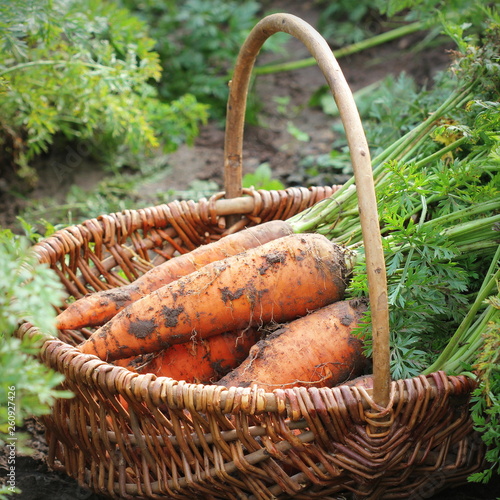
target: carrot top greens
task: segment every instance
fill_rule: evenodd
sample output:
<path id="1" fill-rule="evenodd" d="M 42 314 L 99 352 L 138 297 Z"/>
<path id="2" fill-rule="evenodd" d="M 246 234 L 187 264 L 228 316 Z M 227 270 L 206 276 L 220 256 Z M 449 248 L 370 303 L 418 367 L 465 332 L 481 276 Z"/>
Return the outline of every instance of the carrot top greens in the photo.
<path id="1" fill-rule="evenodd" d="M 450 365 L 442 356 L 437 360 L 476 300 L 484 280 L 492 278 L 487 268 L 495 269 L 499 260 L 496 252 L 500 238 L 500 154 L 499 146 L 500 108 L 498 97 L 500 76 L 499 51 L 500 30 L 498 25 L 491 23 L 480 45 L 460 43 L 455 62 L 448 73 L 448 86 L 455 85 L 448 97 L 442 102 L 442 88 L 436 89 L 436 107 L 429 117 L 373 159 L 374 178 L 379 208 L 380 223 L 386 257 L 391 331 L 391 367 L 393 379 L 416 376 L 430 366 L 457 374 L 474 361 L 478 349 L 462 347 L 459 357 Z M 360 258 L 354 270 L 349 292 L 354 296 L 367 295 L 367 283 L 356 189 L 352 180 L 333 196 L 289 220 L 296 231 L 316 231 L 359 252 Z M 370 354 L 370 324 L 360 332 L 366 340 L 367 354 Z M 467 335 L 462 334 L 458 343 L 468 345 Z M 425 91 L 426 102 L 432 98 L 432 91 Z M 495 287 L 489 287 L 490 295 L 496 292 Z M 496 310 L 492 319 L 499 317 Z"/>

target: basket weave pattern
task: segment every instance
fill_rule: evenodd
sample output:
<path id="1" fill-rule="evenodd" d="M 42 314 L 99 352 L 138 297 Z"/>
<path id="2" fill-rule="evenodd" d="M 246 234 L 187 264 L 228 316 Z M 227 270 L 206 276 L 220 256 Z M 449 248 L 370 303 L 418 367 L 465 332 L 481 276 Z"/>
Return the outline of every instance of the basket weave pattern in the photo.
<path id="1" fill-rule="evenodd" d="M 255 385 L 248 388 L 193 384 L 153 375 L 140 375 L 80 352 L 76 346 L 93 332 L 89 328 L 76 331 L 60 331 L 59 339 L 46 335 L 40 355 L 43 362 L 65 376 L 64 387 L 75 393 L 75 398 L 58 400 L 49 415 L 43 417 L 49 449 L 49 466 L 61 469 L 95 491 L 114 498 L 229 499 L 319 498 L 424 499 L 444 488 L 464 482 L 471 473 L 481 469 L 485 449 L 479 436 L 473 431 L 468 402 L 475 383 L 465 376 L 453 377 L 441 373 L 390 382 L 388 374 L 388 345 L 382 345 L 376 357 L 374 336 L 374 385 L 345 385 L 333 388 L 297 387 L 266 392 Z M 230 98 L 228 112 L 237 109 L 239 114 L 228 116 L 230 134 L 226 143 L 226 196 L 218 194 L 205 201 L 177 201 L 164 205 L 102 216 L 59 231 L 34 247 L 39 259 L 55 270 L 70 297 L 79 298 L 88 293 L 128 283 L 165 260 L 246 227 L 271 220 L 286 219 L 332 195 L 340 186 L 285 189 L 278 191 L 241 190 L 241 181 L 241 141 L 244 107 Z M 242 60 L 255 59 L 256 51 L 265 38 L 276 31 L 298 32 L 312 53 L 322 50 L 329 54 L 317 58 L 323 72 L 328 74 L 331 52 L 308 26 L 292 16 L 277 14 L 255 28 L 256 38 L 242 48 Z M 359 172 L 361 162 L 370 165 L 363 133 L 350 133 L 349 143 L 362 215 L 371 177 Z M 334 67 L 327 79 L 331 88 L 345 94 L 338 70 Z M 251 67 L 243 66 L 244 79 L 235 74 L 237 91 L 244 95 Z M 27 322 L 17 331 L 20 336 L 43 333 Z M 344 125 L 353 121 L 339 102 Z M 371 221 L 378 231 L 378 217 L 372 216 Z M 369 247 L 363 232 L 367 254 Z"/>
<path id="2" fill-rule="evenodd" d="M 47 339 L 40 354 L 44 363 L 66 376 L 64 386 L 77 396 L 70 400 L 59 400 L 50 415 L 44 418 L 49 448 L 49 462 L 52 467 L 62 466 L 68 474 L 96 491 L 120 498 L 272 498 L 280 493 L 302 499 L 352 492 L 367 498 L 409 498 L 415 491 L 441 488 L 463 480 L 481 466 L 481 441 L 472 431 L 468 402 L 472 385 L 467 377 L 447 377 L 442 373 L 393 382 L 390 403 L 386 409 L 376 406 L 368 389 L 362 387 L 294 388 L 267 393 L 260 389 L 197 385 L 151 375 L 139 375 L 79 352 L 74 346 L 91 334 L 90 330 L 61 332 L 61 339 Z M 216 195 L 208 201 L 172 203 L 146 209 L 103 216 L 63 230 L 35 246 L 40 259 L 57 271 L 68 292 L 76 297 L 125 282 L 119 271 L 132 279 L 149 269 L 157 261 L 222 236 L 223 218 L 215 214 Z M 246 216 L 246 225 L 292 215 L 334 192 L 336 187 L 248 193 L 259 200 L 259 209 Z M 20 330 L 21 335 L 37 334 L 37 328 L 25 323 Z M 383 427 L 379 435 L 369 431 L 372 422 Z"/>
<path id="3" fill-rule="evenodd" d="M 471 385 L 466 377 L 447 377 L 442 373 L 393 382 L 390 405 L 385 409 L 378 408 L 367 390 L 359 387 L 277 389 L 270 394 L 256 388 L 231 388 L 197 385 L 151 375 L 138 375 L 81 353 L 66 343 L 55 339 L 44 342 L 42 361 L 67 377 L 64 386 L 76 394 L 75 399 L 58 401 L 50 416 L 44 417 L 49 447 L 49 464 L 54 467 L 61 463 L 67 473 L 94 490 L 118 498 L 254 498 L 263 499 L 274 498 L 284 492 L 285 496 L 304 499 L 351 492 L 363 498 L 423 498 L 453 484 L 463 483 L 467 476 L 481 467 L 482 443 L 472 430 L 468 407 Z M 370 424 L 387 414 L 387 432 L 372 435 Z M 35 333 L 34 328 L 25 324 L 23 334 Z M 128 410 L 123 409 L 120 397 L 128 403 Z"/>

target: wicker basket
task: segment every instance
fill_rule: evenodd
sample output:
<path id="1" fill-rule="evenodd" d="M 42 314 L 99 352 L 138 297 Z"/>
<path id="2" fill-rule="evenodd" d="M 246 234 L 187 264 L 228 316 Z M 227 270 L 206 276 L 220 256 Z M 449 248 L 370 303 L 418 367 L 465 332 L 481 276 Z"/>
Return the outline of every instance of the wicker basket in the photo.
<path id="1" fill-rule="evenodd" d="M 42 361 L 65 376 L 64 386 L 76 395 L 73 399 L 58 400 L 44 422 L 49 449 L 49 465 L 62 470 L 96 492 L 116 498 L 228 499 L 315 498 L 425 498 L 445 488 L 465 482 L 468 475 L 481 468 L 485 450 L 479 437 L 473 432 L 468 404 L 473 384 L 467 377 L 450 377 L 440 372 L 405 380 L 390 381 L 386 281 L 371 168 L 366 140 L 348 86 L 325 40 L 304 21 L 283 13 L 264 18 L 251 33 L 240 51 L 230 92 L 225 149 L 225 196 L 217 195 L 208 200 L 175 202 L 150 208 L 106 215 L 60 231 L 34 246 L 40 261 L 47 263 L 57 272 L 69 295 L 79 297 L 96 290 L 115 287 L 133 279 L 174 254 L 187 251 L 246 226 L 274 219 L 286 219 L 333 193 L 337 187 L 241 192 L 243 121 L 248 83 L 255 59 L 266 38 L 281 30 L 301 40 L 315 57 L 335 96 L 348 137 L 359 199 L 367 261 L 374 334 L 374 388 L 350 386 L 331 388 L 295 388 L 266 392 L 258 387 L 229 389 L 214 385 L 197 385 L 151 375 L 139 375 L 80 352 L 75 346 L 90 335 L 90 330 L 60 332 L 60 339 L 46 335 L 41 352 Z M 41 333 L 27 322 L 17 331 L 20 336 Z M 119 402 L 123 397 L 129 405 L 127 411 Z"/>

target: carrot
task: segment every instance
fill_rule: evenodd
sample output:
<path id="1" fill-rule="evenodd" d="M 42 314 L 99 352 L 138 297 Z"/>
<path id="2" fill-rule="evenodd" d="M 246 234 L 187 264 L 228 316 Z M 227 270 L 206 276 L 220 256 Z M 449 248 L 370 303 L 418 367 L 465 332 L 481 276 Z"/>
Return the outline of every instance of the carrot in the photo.
<path id="1" fill-rule="evenodd" d="M 240 364 L 248 355 L 251 347 L 259 340 L 261 333 L 258 329 L 252 328 L 245 331 L 233 331 L 215 335 L 206 339 L 202 339 L 186 343 L 173 345 L 161 351 L 148 361 L 134 368 L 133 362 L 125 366 L 140 374 L 151 373 L 157 376 L 164 376 L 193 383 L 209 384 L 219 379 Z"/>
<path id="2" fill-rule="evenodd" d="M 365 374 L 367 375 L 362 375 L 346 382 L 344 385 L 351 387 L 361 387 L 365 389 L 373 389 L 373 374 Z"/>
<path id="3" fill-rule="evenodd" d="M 274 220 L 252 227 L 224 237 L 216 241 L 199 247 L 188 253 L 177 256 L 153 268 L 130 284 L 108 290 L 101 291 L 87 295 L 74 302 L 58 315 L 55 326 L 59 329 L 78 329 L 84 327 L 99 326 L 104 324 L 131 303 L 167 284 L 200 269 L 209 263 L 220 260 L 281 237 L 292 234 L 291 226 L 286 221 Z"/>
<path id="4" fill-rule="evenodd" d="M 325 305 L 343 298 L 350 261 L 346 257 L 346 250 L 318 234 L 303 234 L 286 236 L 234 256 L 207 265 L 199 271 L 178 279 L 128 306 L 80 345 L 82 352 L 96 355 L 105 360 L 111 361 L 115 359 L 156 351 L 174 344 L 186 342 L 193 337 L 205 338 L 222 332 L 240 329 L 273 321 L 282 322 L 289 321 Z"/>
<path id="5" fill-rule="evenodd" d="M 362 343 L 360 339 L 352 335 L 353 329 L 357 326 L 367 308 L 365 302 L 358 299 L 347 301 L 340 301 L 322 308 L 287 324 L 253 346 L 246 360 L 220 380 L 217 385 L 246 387 L 255 384 L 267 390 L 300 386 L 332 387 L 359 375 L 363 372 L 366 360 L 362 353 Z"/>

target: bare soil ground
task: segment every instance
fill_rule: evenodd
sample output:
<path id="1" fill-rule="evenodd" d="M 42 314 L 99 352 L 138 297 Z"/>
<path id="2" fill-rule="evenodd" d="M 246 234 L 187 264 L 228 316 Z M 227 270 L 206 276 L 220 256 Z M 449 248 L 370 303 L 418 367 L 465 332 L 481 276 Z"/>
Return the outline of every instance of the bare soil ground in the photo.
<path id="1" fill-rule="evenodd" d="M 302 184 L 306 181 L 296 167 L 300 160 L 309 155 L 319 155 L 330 152 L 335 135 L 332 126 L 332 119 L 320 110 L 309 107 L 308 102 L 313 92 L 326 82 L 317 66 L 290 72 L 261 76 L 257 80 L 256 94 L 262 105 L 259 126 L 246 126 L 244 146 L 245 171 L 251 171 L 264 162 L 270 162 L 274 175 L 287 185 Z M 355 91 L 378 80 L 391 73 L 396 75 L 405 70 L 422 84 L 431 84 L 433 73 L 449 65 L 449 56 L 445 47 L 426 51 L 415 56 L 405 51 L 423 36 L 416 34 L 363 53 L 344 58 L 339 61 L 351 89 Z M 171 189 L 185 190 L 194 179 L 215 181 L 222 187 L 222 176 L 224 132 L 217 123 L 209 123 L 202 131 L 193 147 L 182 147 L 168 158 L 169 167 L 162 178 L 153 184 L 141 187 L 143 197 L 154 199 L 156 192 Z M 45 460 L 47 452 L 42 428 L 33 421 L 28 421 L 25 428 L 31 435 L 32 455 L 18 455 L 16 465 L 17 485 L 23 492 L 14 497 L 20 500 L 97 500 L 104 498 L 79 486 L 73 479 L 48 469 Z M 51 178 L 49 168 L 44 184 L 32 193 L 32 197 L 47 196 L 61 197 L 72 182 L 89 189 L 102 177 L 101 172 L 84 163 L 61 185 Z M 492 500 L 500 495 L 500 483 L 494 480 L 489 486 L 467 485 L 432 496 L 433 492 L 421 497 L 448 500 Z M 314 26 L 319 13 L 310 7 L 314 2 L 275 2 L 277 8 L 300 16 Z M 9 226 L 17 210 L 19 201 L 4 198 L 0 225 Z M 309 56 L 305 48 L 298 42 L 290 40 L 288 60 Z M 286 130 L 289 120 L 312 138 L 308 143 L 300 142 Z M 289 113 L 279 112 L 275 97 L 290 97 Z M 5 461 L 0 452 L 0 481 L 6 477 Z M 268 62 L 272 59 L 264 54 L 259 59 L 259 63 Z"/>

